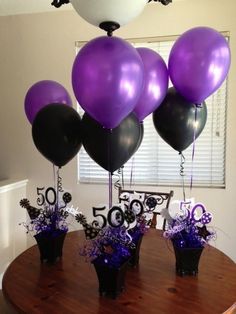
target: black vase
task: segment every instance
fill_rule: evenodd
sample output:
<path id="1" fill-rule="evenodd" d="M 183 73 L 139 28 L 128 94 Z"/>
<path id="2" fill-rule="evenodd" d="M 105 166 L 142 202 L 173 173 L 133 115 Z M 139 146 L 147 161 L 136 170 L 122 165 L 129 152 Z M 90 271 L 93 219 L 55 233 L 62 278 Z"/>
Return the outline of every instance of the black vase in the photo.
<path id="1" fill-rule="evenodd" d="M 52 233 L 44 232 L 39 233 L 34 236 L 37 242 L 40 253 L 40 259 L 42 263 L 54 263 L 62 257 L 62 253 L 64 241 L 65 240 L 66 232 L 60 230 L 56 233 Z"/>
<path id="2" fill-rule="evenodd" d="M 99 283 L 99 294 L 102 295 L 109 296 L 115 299 L 124 289 L 125 283 L 125 278 L 127 269 L 129 262 L 129 260 L 125 261 L 121 266 L 117 268 L 106 265 L 101 263 L 96 260 L 93 261 L 93 262 L 97 275 Z"/>
<path id="3" fill-rule="evenodd" d="M 135 243 L 135 248 L 131 249 L 131 257 L 129 261 L 129 265 L 132 267 L 136 267 L 139 263 L 139 261 L 140 249 L 143 237 L 143 233 L 142 235 L 141 233 L 137 240 L 133 239 L 134 245 Z"/>
<path id="4" fill-rule="evenodd" d="M 198 267 L 200 259 L 203 249 L 203 247 L 191 248 L 183 248 L 177 247 L 173 244 L 175 254 L 176 262 L 176 273 L 180 276 L 190 275 L 191 276 L 196 276 L 198 272 Z"/>

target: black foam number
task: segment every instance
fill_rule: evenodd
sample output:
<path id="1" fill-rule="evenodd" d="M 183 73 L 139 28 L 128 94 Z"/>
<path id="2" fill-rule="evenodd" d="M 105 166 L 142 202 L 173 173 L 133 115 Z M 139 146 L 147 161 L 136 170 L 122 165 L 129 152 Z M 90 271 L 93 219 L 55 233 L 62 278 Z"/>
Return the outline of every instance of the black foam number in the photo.
<path id="1" fill-rule="evenodd" d="M 105 210 L 105 206 L 101 207 L 95 207 L 91 208 L 93 209 L 93 216 L 96 217 L 101 217 L 102 221 L 102 225 L 101 226 L 97 220 L 94 220 L 92 223 L 93 226 L 95 226 L 103 228 L 106 226 L 107 222 L 106 217 L 104 215 L 96 213 L 97 211 L 101 211 Z"/>
<path id="2" fill-rule="evenodd" d="M 43 205 L 45 201 L 45 197 L 43 193 L 40 191 L 42 191 L 46 188 L 42 187 L 44 188 L 37 188 L 37 196 L 38 194 L 37 203 L 40 207 L 41 206 Z"/>
<path id="3" fill-rule="evenodd" d="M 125 219 L 124 214 L 121 208 L 117 206 L 113 206 L 109 211 L 108 213 L 107 220 L 110 226 L 117 228 L 122 226 L 124 223 Z M 114 224 L 114 219 L 117 222 L 115 223 Z M 114 216 L 115 213 L 115 218 Z"/>
<path id="4" fill-rule="evenodd" d="M 54 188 L 50 187 L 46 189 L 45 193 L 43 193 L 45 188 L 44 187 L 42 188 L 37 188 L 37 194 L 39 197 L 37 199 L 37 203 L 40 207 L 41 206 L 45 203 L 45 201 L 50 205 L 54 205 L 56 203 L 57 199 L 57 194 Z"/>
<path id="5" fill-rule="evenodd" d="M 46 202 L 50 205 L 54 205 L 56 202 L 57 198 L 57 194 L 54 188 L 50 187 L 48 188 L 47 188 L 45 192 L 45 196 Z M 50 194 L 52 194 L 52 198 L 51 200 Z"/>
<path id="6" fill-rule="evenodd" d="M 142 202 L 140 200 L 136 199 L 135 199 L 131 201 L 130 206 L 130 210 L 137 216 L 143 215 L 142 214 L 144 210 L 144 207 Z"/>

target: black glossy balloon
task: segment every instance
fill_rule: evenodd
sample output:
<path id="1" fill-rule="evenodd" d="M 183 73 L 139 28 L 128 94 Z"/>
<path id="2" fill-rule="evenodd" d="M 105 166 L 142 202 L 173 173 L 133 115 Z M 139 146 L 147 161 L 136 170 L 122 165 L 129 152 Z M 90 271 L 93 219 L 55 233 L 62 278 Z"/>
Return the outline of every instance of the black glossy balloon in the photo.
<path id="1" fill-rule="evenodd" d="M 85 113 L 82 119 L 83 138 L 82 142 L 85 149 L 89 156 L 98 164 L 103 168 L 108 171 L 113 172 L 125 164 L 138 148 L 140 146 L 143 132 L 140 123 L 135 115 L 131 114 L 122 121 L 119 126 L 111 130 L 102 127 L 98 122 L 93 119 L 86 113 Z"/>
<path id="2" fill-rule="evenodd" d="M 201 107 L 195 105 L 184 98 L 176 91 L 174 87 L 170 87 L 165 98 L 161 105 L 153 112 L 153 121 L 155 128 L 158 133 L 163 139 L 166 142 L 173 148 L 178 151 L 181 152 L 187 148 L 194 140 L 194 128 L 195 130 L 195 138 L 197 138 L 203 130 L 206 123 L 207 117 L 207 108 L 205 102 L 202 103 Z M 197 110 L 196 115 L 196 122 L 195 119 L 195 110 Z"/>
<path id="3" fill-rule="evenodd" d="M 70 107 L 62 104 L 50 104 L 39 111 L 33 122 L 32 129 L 32 133 L 34 144 L 42 155 L 58 167 L 62 167 L 72 159 L 78 152 L 81 146 L 82 141 L 81 130 L 81 119 L 77 111 Z"/>

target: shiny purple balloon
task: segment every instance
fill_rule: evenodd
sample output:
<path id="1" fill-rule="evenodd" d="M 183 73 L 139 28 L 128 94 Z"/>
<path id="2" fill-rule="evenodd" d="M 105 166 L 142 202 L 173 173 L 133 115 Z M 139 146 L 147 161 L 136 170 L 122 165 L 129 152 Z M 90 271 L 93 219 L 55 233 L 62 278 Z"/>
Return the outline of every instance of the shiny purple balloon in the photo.
<path id="1" fill-rule="evenodd" d="M 143 89 L 140 97 L 136 106 L 135 107 L 134 111 L 140 122 L 144 120 L 143 119 L 155 110 L 162 102 L 167 92 L 168 86 L 168 70 L 166 65 L 164 61 L 160 55 L 154 51 L 148 48 L 137 48 L 137 50 L 142 59 L 144 66 L 144 80 Z"/>
<path id="2" fill-rule="evenodd" d="M 130 44 L 124 40 L 116 37 L 110 37 L 104 36 L 92 40 L 85 45 L 79 52 L 74 62 L 72 73 L 72 83 L 75 95 L 82 108 L 93 118 L 100 123 L 103 127 L 111 129 L 117 127 L 120 123 L 134 108 L 140 96 L 143 82 L 143 64 L 141 58 L 135 48 Z"/>
<path id="3" fill-rule="evenodd" d="M 218 89 L 225 79 L 228 73 L 230 65 L 230 49 L 227 41 L 222 34 L 211 28 L 205 27 L 196 27 L 185 32 L 175 43 L 171 51 L 169 59 L 169 73 L 171 80 L 177 91 L 189 101 L 196 103 L 201 103 L 209 96 Z"/>
<path id="4" fill-rule="evenodd" d="M 72 107 L 72 102 L 70 96 L 67 91 L 62 85 L 55 81 L 49 80 L 43 80 L 36 83 L 30 87 L 25 97 L 25 112 L 28 119 L 31 124 L 32 124 L 35 117 L 40 110 L 41 109 L 46 106 L 53 103 L 64 104 Z"/>

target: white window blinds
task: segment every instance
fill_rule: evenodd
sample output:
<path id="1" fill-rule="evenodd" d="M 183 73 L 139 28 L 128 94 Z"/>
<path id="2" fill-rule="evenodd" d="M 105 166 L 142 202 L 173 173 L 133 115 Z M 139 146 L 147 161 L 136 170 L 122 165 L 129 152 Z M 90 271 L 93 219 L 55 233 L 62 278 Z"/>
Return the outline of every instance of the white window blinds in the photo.
<path id="1" fill-rule="evenodd" d="M 226 127 L 227 89 L 227 81 L 225 81 L 221 87 L 211 96 L 206 100 L 207 108 L 207 122 L 203 131 L 195 143 L 195 153 L 193 163 L 192 162 L 192 145 L 183 152 L 185 158 L 184 169 L 185 179 L 186 184 L 189 184 L 192 176 L 193 182 L 193 186 L 210 187 L 225 187 L 225 149 Z M 141 146 L 134 156 L 124 165 L 123 173 L 125 182 L 129 182 L 132 175 L 132 180 L 133 184 L 151 185 L 182 186 L 182 179 L 180 175 L 180 155 L 159 137 L 154 127 L 151 113 L 144 121 L 144 137 Z M 78 157 L 78 171 L 79 181 L 88 183 L 107 182 L 108 174 L 89 157 L 82 147 Z M 167 64 L 170 50 L 174 42 L 173 38 L 162 40 L 155 38 L 147 41 L 139 39 L 139 42 L 131 41 L 135 47 L 145 47 L 153 49 L 161 55 Z M 82 46 L 77 42 L 77 47 Z M 78 112 L 82 113 L 81 108 Z"/>

